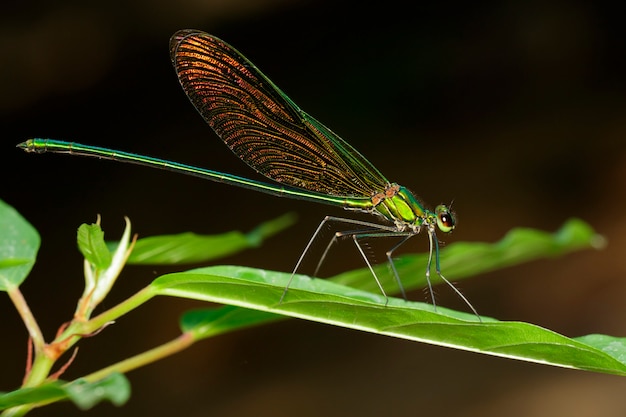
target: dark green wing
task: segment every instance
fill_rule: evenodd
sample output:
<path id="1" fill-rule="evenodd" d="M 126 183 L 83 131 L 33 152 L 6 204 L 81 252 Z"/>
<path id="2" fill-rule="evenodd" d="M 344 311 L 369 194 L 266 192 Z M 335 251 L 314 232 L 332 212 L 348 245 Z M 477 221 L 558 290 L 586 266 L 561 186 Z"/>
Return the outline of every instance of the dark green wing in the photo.
<path id="1" fill-rule="evenodd" d="M 258 172 L 271 179 L 284 184 L 320 193 L 332 195 L 367 197 L 383 190 L 388 182 L 381 173 L 356 150 L 326 127 L 303 111 L 246 58 L 231 46 L 219 39 L 206 33 L 193 30 L 178 31 L 170 40 L 170 49 L 171 58 L 181 84 L 188 97 L 206 121 L 237 156 Z"/>

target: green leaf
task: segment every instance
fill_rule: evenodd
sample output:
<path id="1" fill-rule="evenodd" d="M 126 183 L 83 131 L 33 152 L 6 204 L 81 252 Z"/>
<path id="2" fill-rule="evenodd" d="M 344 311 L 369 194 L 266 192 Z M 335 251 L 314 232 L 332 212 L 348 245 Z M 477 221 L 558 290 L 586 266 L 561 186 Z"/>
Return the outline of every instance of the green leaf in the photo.
<path id="1" fill-rule="evenodd" d="M 584 339 L 572 339 L 535 325 L 518 322 L 501 322 L 484 316 L 481 323 L 473 315 L 439 307 L 434 311 L 432 305 L 392 298 L 385 307 L 383 296 L 339 285 L 327 280 L 313 279 L 296 275 L 283 303 L 277 303 L 291 274 L 280 273 L 237 267 L 210 267 L 187 272 L 166 275 L 154 281 L 152 287 L 157 294 L 181 297 L 220 303 L 258 310 L 262 314 L 244 313 L 232 308 L 219 309 L 204 315 L 186 316 L 184 326 L 198 339 L 274 319 L 281 315 L 300 318 L 368 332 L 503 357 L 564 367 L 622 375 L 626 375 L 625 349 L 626 339 L 607 337 L 593 344 Z M 612 346 L 614 351 L 606 351 L 606 346 Z"/>
<path id="2" fill-rule="evenodd" d="M 25 279 L 33 267 L 40 244 L 40 237 L 36 230 L 13 208 L 0 199 L 0 291 L 6 291 L 11 288 L 19 286 Z"/>
<path id="3" fill-rule="evenodd" d="M 93 265 L 96 269 L 101 270 L 108 268 L 111 264 L 112 256 L 104 240 L 104 233 L 99 224 L 83 224 L 78 228 L 77 237 L 77 242 L 80 251 L 86 260 Z"/>
<path id="4" fill-rule="evenodd" d="M 596 334 L 589 335 L 578 337 L 576 340 L 597 348 L 614 357 L 619 361 L 626 364 L 626 338 L 618 338 L 606 335 Z"/>
<path id="5" fill-rule="evenodd" d="M 137 241 L 131 255 L 128 260 L 128 264 L 173 264 L 205 262 L 230 255 L 245 249 L 259 246 L 262 241 L 292 225 L 296 218 L 294 214 L 290 213 L 264 223 L 247 234 L 235 231 L 217 235 L 200 235 L 192 233 L 185 233 L 173 235 L 166 235 L 142 238 Z"/>
<path id="6" fill-rule="evenodd" d="M 605 239 L 599 235 L 586 223 L 579 219 L 569 219 L 560 229 L 553 233 L 527 228 L 516 228 L 511 230 L 497 243 L 462 242 L 452 243 L 441 250 L 441 270 L 448 280 L 457 281 L 490 271 L 503 268 L 536 259 L 557 257 L 575 251 L 585 249 L 599 249 L 604 247 Z M 406 289 L 426 288 L 425 270 L 428 260 L 428 253 L 401 256 L 394 263 Z M 379 291 L 370 271 L 365 268 L 339 274 L 333 279 L 338 283 L 375 292 Z M 377 265 L 376 270 L 377 274 L 388 293 L 398 293 L 397 284 L 388 270 L 388 265 Z M 442 282 L 433 272 L 430 279 L 435 284 Z"/>
<path id="7" fill-rule="evenodd" d="M 439 307 L 435 312 L 430 304 L 412 302 L 391 298 L 386 306 L 383 295 L 362 291 L 327 280 L 317 279 L 296 275 L 283 302 L 279 303 L 290 274 L 239 267 L 222 266 L 199 269 L 160 277 L 150 286 L 156 294 L 191 298 L 230 305 L 219 309 L 190 312 L 183 317 L 181 327 L 198 339 L 256 324 L 278 319 L 281 315 L 294 317 L 411 340 L 521 360 L 620 375 L 626 375 L 626 340 L 609 336 L 590 336 L 572 339 L 531 324 L 516 322 L 501 322 L 484 316 L 480 323 L 474 315 Z M 583 221 L 571 220 L 554 234 L 527 229 L 516 229 L 496 244 L 462 243 L 451 245 L 442 251 L 442 258 L 451 260 L 446 265 L 457 278 L 541 257 L 555 256 L 584 248 L 601 246 L 601 239 Z M 422 256 L 409 256 L 399 260 L 399 264 L 408 271 L 423 270 L 425 263 Z M 337 277 L 344 280 L 346 275 L 361 276 L 362 270 Z M 352 283 L 366 283 L 359 278 Z M 234 306 L 257 310 L 252 312 Z M 373 281 L 370 274 L 366 282 Z"/>
<path id="8" fill-rule="evenodd" d="M 102 401 L 109 401 L 115 405 L 120 406 L 127 402 L 130 397 L 130 385 L 126 377 L 120 373 L 115 373 L 99 381 L 94 382 L 90 382 L 83 380 L 77 380 L 65 386 L 68 397 L 73 401 L 76 406 L 82 410 L 87 410 Z"/>
<path id="9" fill-rule="evenodd" d="M 95 382 L 90 382 L 80 379 L 69 383 L 62 381 L 55 381 L 36 387 L 24 388 L 0 395 L 0 411 L 9 408 L 42 403 L 48 403 L 68 399 L 74 402 L 77 407 L 83 410 L 88 409 L 103 401 L 108 401 L 118 406 L 122 405 L 130 398 L 130 384 L 124 375 L 117 373 Z"/>
<path id="10" fill-rule="evenodd" d="M 92 238 L 88 236 L 93 231 L 86 230 L 89 246 L 96 249 L 90 254 L 92 261 L 88 262 L 93 266 L 96 261 L 100 266 L 85 268 L 85 288 L 82 298 L 88 300 L 89 305 L 83 309 L 82 314 L 89 316 L 93 310 L 107 295 L 116 281 L 126 263 L 130 244 L 131 228 L 131 224 L 129 219 L 125 216 L 125 221 L 126 225 L 121 239 L 117 243 L 117 247 L 110 250 L 106 247 L 99 232 L 94 229 Z M 101 255 L 94 255 L 97 251 Z"/>

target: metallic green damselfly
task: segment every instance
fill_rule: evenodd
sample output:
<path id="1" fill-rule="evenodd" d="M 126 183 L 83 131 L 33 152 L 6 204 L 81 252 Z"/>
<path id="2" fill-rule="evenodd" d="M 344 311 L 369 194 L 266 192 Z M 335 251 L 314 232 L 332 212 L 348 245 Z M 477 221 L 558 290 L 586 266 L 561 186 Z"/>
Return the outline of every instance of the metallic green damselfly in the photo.
<path id="1" fill-rule="evenodd" d="M 397 237 L 401 240 L 386 254 L 399 288 L 405 294 L 392 258 L 395 250 L 423 229 L 427 232 L 430 248 L 426 271 L 426 277 L 434 308 L 436 303 L 430 279 L 430 273 L 433 256 L 436 271 L 440 278 L 452 287 L 477 316 L 476 311 L 470 303 L 441 273 L 436 228 L 447 234 L 455 228 L 454 214 L 443 204 L 430 211 L 405 187 L 388 181 L 365 157 L 325 126 L 302 110 L 251 62 L 227 43 L 209 34 L 194 30 L 181 30 L 170 39 L 170 55 L 180 83 L 190 100 L 205 120 L 232 151 L 252 168 L 278 184 L 265 183 L 229 174 L 156 158 L 104 148 L 48 139 L 32 139 L 17 145 L 28 152 L 50 152 L 89 156 L 148 166 L 186 174 L 275 195 L 327 204 L 374 215 L 381 223 L 329 216 L 322 221 L 307 244 L 294 269 L 292 278 L 319 234 L 329 222 L 344 222 L 356 230 L 337 232 L 322 255 L 319 265 L 334 242 L 342 238 L 351 238 L 373 275 L 383 296 L 387 296 L 363 248 L 364 239 L 379 237 Z M 291 281 L 283 292 L 282 302 Z"/>

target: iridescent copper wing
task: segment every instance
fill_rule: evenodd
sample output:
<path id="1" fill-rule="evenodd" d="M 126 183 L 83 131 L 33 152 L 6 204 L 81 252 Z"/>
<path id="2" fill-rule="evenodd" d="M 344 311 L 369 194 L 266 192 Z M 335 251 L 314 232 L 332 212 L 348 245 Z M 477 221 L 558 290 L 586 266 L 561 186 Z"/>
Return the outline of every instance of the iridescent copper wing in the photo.
<path id="1" fill-rule="evenodd" d="M 191 101 L 206 121 L 234 153 L 259 173 L 280 183 L 320 193 L 360 197 L 368 197 L 383 190 L 388 182 L 382 174 L 356 150 L 326 127 L 303 111 L 254 65 L 235 49 L 220 39 L 203 32 L 192 30 L 178 31 L 170 40 L 170 49 L 171 58 L 182 87 Z"/>

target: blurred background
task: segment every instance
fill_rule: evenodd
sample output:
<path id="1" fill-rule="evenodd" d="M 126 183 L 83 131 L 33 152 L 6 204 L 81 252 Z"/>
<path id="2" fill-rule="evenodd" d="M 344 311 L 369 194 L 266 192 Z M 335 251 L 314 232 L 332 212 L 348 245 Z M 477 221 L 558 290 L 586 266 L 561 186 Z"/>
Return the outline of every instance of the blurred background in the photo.
<path id="1" fill-rule="evenodd" d="M 184 96 L 169 62 L 168 39 L 179 28 L 198 28 L 219 36 L 244 53 L 300 106 L 355 146 L 390 179 L 409 187 L 431 205 L 453 201 L 459 225 L 446 241 L 497 241 L 512 227 L 524 226 L 554 231 L 569 217 L 581 217 L 609 239 L 607 248 L 523 265 L 460 282 L 460 288 L 481 313 L 501 319 L 528 321 L 572 337 L 592 333 L 626 336 L 625 194 L 626 182 L 626 50 L 622 8 L 614 2 L 556 1 L 456 3 L 291 1 L 134 1 L 120 2 L 9 2 L 0 17 L 0 90 L 2 198 L 23 214 L 40 231 L 43 241 L 37 264 L 22 289 L 47 338 L 52 339 L 59 325 L 70 318 L 82 288 L 82 262 L 75 244 L 76 227 L 101 215 L 107 238 L 118 239 L 127 215 L 140 236 L 182 232 L 215 233 L 249 229 L 290 210 L 299 214 L 299 224 L 256 249 L 225 259 L 225 263 L 289 271 L 324 214 L 342 215 L 342 210 L 259 194 L 175 174 L 98 160 L 57 155 L 27 155 L 14 146 L 29 137 L 49 137 L 138 152 L 259 179 L 220 142 Z M 541 366 L 399 340 L 297 320 L 290 320 L 207 340 L 176 356 L 128 374 L 134 394 L 122 409 L 105 403 L 84 414 L 67 402 L 36 411 L 33 415 L 271 416 L 408 415 L 477 416 L 624 416 L 624 378 Z M 73 379 L 174 338 L 178 333 L 177 318 L 183 311 L 205 304 L 161 297 L 148 303 L 96 337 L 81 342 L 79 356 L 63 378 Z M 24 369 L 27 333 L 7 297 L 0 298 L 3 340 L 0 392 L 18 388 Z M 170 269 L 129 267 L 103 307 L 114 305 Z M 355 253 L 347 249 L 324 266 L 325 276 L 362 265 Z M 440 303 L 455 308 L 458 301 L 447 290 L 439 289 Z M 407 250 L 426 250 L 426 240 L 418 237 Z"/>

